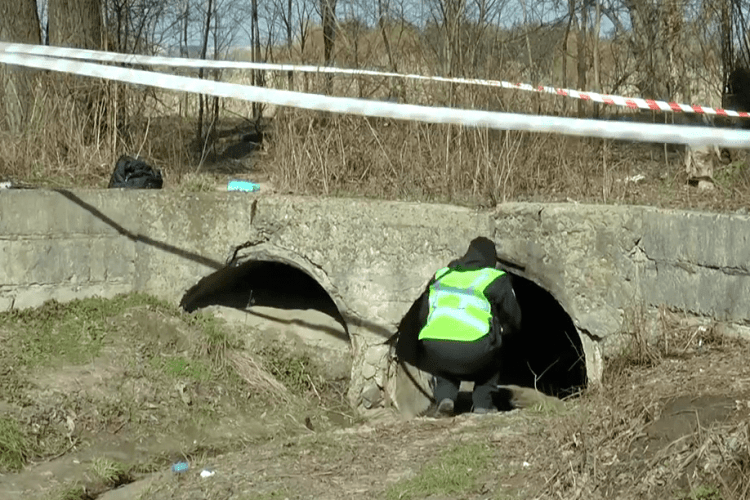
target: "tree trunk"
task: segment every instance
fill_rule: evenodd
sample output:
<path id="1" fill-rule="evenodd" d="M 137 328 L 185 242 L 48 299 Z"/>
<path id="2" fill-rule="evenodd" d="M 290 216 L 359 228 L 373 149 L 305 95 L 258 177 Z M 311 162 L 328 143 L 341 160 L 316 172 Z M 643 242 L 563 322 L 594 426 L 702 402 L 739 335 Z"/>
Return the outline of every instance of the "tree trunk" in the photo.
<path id="1" fill-rule="evenodd" d="M 261 49 L 259 31 L 258 6 L 258 0 L 252 0 L 252 7 L 251 18 L 252 24 L 251 28 L 252 36 L 252 50 L 254 62 L 259 62 L 261 59 Z M 252 75 L 252 85 L 263 86 L 263 73 L 259 70 L 253 70 Z M 253 117 L 256 122 L 261 117 L 262 111 L 260 103 L 253 102 L 252 107 L 253 113 Z"/>
<path id="2" fill-rule="evenodd" d="M 624 0 L 623 3 L 628 11 L 632 28 L 630 40 L 631 49 L 634 56 L 640 65 L 640 80 L 637 84 L 643 97 L 655 99 L 667 99 L 669 94 L 668 83 L 668 52 L 662 27 L 659 23 L 663 17 L 664 3 L 652 3 L 647 0 Z"/>
<path id="3" fill-rule="evenodd" d="M 330 66 L 333 61 L 333 54 L 336 32 L 336 20 L 335 15 L 337 0 L 320 0 L 321 4 L 321 12 L 324 43 L 324 66 Z M 332 74 L 327 72 L 325 90 L 326 94 L 332 93 Z"/>
<path id="4" fill-rule="evenodd" d="M 393 55 L 386 29 L 386 19 L 388 7 L 388 0 L 378 0 L 378 23 L 389 63 L 390 70 L 395 73 L 398 72 L 397 65 Z M 394 92 L 393 83 L 393 79 L 390 79 L 389 97 L 392 97 Z"/>
<path id="5" fill-rule="evenodd" d="M 0 67 L 0 101 L 3 105 L 5 120 L 0 120 L 0 127 L 16 134 L 21 131 L 33 105 L 34 72 L 25 68 L 12 69 L 3 63 Z M 31 0 L 0 0 L 0 41 L 33 44 L 41 44 L 41 31 L 35 2 Z"/>
<path id="6" fill-rule="evenodd" d="M 50 45 L 95 50 L 101 50 L 104 44 L 103 29 L 102 6 L 101 0 L 49 0 L 48 12 Z M 98 140 L 102 132 L 102 127 L 111 126 L 113 132 L 126 121 L 126 117 L 113 109 L 116 98 L 107 97 L 108 90 L 114 87 L 107 82 L 103 84 L 90 78 L 70 76 L 66 74 L 54 77 L 55 81 L 65 82 L 66 92 L 70 92 L 75 102 L 75 116 L 79 121 L 84 141 Z M 109 125 L 107 116 L 117 119 Z M 123 46 L 117 47 L 122 50 Z"/>
<path id="7" fill-rule="evenodd" d="M 683 16 L 684 15 L 683 2 L 680 0 L 674 0 L 663 4 L 665 25 L 663 30 L 666 40 L 667 80 L 667 96 L 670 100 L 681 101 L 684 97 L 681 87 L 680 69 L 678 65 L 681 59 L 679 45 L 681 37 Z"/>
<path id="8" fill-rule="evenodd" d="M 581 20 L 577 38 L 577 58 L 578 82 L 577 84 L 578 90 L 583 91 L 587 90 L 586 75 L 587 64 L 586 55 L 586 37 L 588 20 L 587 11 L 584 1 L 581 11 Z M 578 112 L 579 118 L 583 118 L 585 115 L 585 110 L 586 108 L 584 100 L 578 99 Z"/>
<path id="9" fill-rule="evenodd" d="M 206 59 L 212 11 L 213 4 L 212 0 L 208 0 L 205 29 L 203 36 L 201 52 L 201 59 Z M 197 129 L 197 140 L 200 145 L 203 141 L 203 124 L 204 102 L 204 97 L 201 93 L 199 96 L 199 109 Z M 199 78 L 204 78 L 204 68 L 199 68 Z"/>
<path id="10" fill-rule="evenodd" d="M 445 33 L 444 56 L 444 68 L 443 73 L 449 77 L 456 76 L 458 68 L 460 65 L 461 45 L 460 34 L 461 18 L 463 15 L 465 4 L 464 0 L 442 0 L 441 5 L 443 21 L 443 28 Z"/>
<path id="11" fill-rule="evenodd" d="M 182 44 L 184 44 L 184 54 L 181 49 L 181 57 L 190 58 L 189 50 L 188 27 L 189 22 L 190 0 L 185 0 L 185 8 L 183 21 Z M 184 115 L 182 116 L 188 117 L 189 93 L 185 92 L 184 97 Z"/>
<path id="12" fill-rule="evenodd" d="M 525 33 L 524 34 L 526 44 L 529 69 L 529 77 L 533 85 L 535 86 L 539 84 L 538 79 L 538 73 L 534 64 L 529 34 L 530 27 L 527 15 L 526 2 L 522 0 L 521 3 L 523 15 L 524 29 Z M 536 113 L 541 114 L 541 94 L 532 97 L 536 103 Z"/>
<path id="13" fill-rule="evenodd" d="M 292 28 L 292 0 L 288 0 L 287 5 L 287 21 L 286 25 L 287 37 L 287 42 L 289 53 L 289 60 L 291 64 L 292 58 L 292 49 L 293 45 Z M 288 82 L 289 86 L 289 90 L 294 90 L 293 83 L 293 72 L 289 71 L 287 74 Z"/>
<path id="14" fill-rule="evenodd" d="M 593 36 L 593 58 L 594 80 L 594 86 L 593 90 L 596 92 L 601 92 L 600 67 L 600 60 L 599 47 L 601 24 L 601 0 L 596 0 L 596 11 L 595 26 Z M 594 103 L 594 117 L 598 119 L 600 107 L 599 103 Z"/>
<path id="15" fill-rule="evenodd" d="M 214 41 L 214 60 L 219 59 L 220 55 L 219 32 L 220 34 L 219 18 L 218 14 L 213 16 L 214 22 L 214 31 L 213 35 Z M 217 96 L 213 96 L 213 115 L 211 121 L 211 127 L 208 133 L 210 133 L 218 128 L 219 124 L 219 118 L 220 98 Z M 215 69 L 213 73 L 215 81 L 221 81 L 221 70 Z"/>
<path id="16" fill-rule="evenodd" d="M 49 0 L 50 45 L 58 46 L 99 50 L 102 46 L 102 6 L 100 0 Z"/>
<path id="17" fill-rule="evenodd" d="M 568 51 L 568 45 L 570 30 L 572 24 L 575 17 L 575 0 L 568 0 L 568 21 L 563 39 L 562 64 L 562 87 L 567 89 L 568 85 L 567 71 Z M 567 110 L 568 99 L 563 99 L 563 115 L 565 115 Z"/>
<path id="18" fill-rule="evenodd" d="M 734 61 L 733 61 L 732 38 L 732 13 L 733 7 L 732 0 L 723 0 L 721 3 L 721 47 L 722 69 L 722 84 L 727 85 L 729 75 L 733 69 Z"/>

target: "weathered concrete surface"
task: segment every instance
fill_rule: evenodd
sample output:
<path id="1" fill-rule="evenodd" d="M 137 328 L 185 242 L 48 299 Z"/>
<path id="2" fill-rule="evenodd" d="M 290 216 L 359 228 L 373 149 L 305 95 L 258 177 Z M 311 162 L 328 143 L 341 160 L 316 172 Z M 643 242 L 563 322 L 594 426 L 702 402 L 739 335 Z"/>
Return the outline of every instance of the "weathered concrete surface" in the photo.
<path id="1" fill-rule="evenodd" d="M 201 278 L 222 267 L 234 247 L 246 241 L 258 244 L 242 252 L 245 256 L 287 263 L 307 272 L 327 290 L 347 322 L 353 350 L 352 399 L 374 384 L 384 387 L 384 367 L 389 348 L 382 345 L 436 268 L 463 252 L 470 238 L 491 231 L 489 215 L 455 207 L 340 199 L 320 200 L 290 197 L 266 198 L 240 193 L 218 193 L 182 194 L 154 191 L 8 191 L 0 194 L 0 310 L 38 306 L 49 297 L 64 300 L 94 295 L 108 296 L 127 291 L 145 291 L 175 302 Z"/>
<path id="2" fill-rule="evenodd" d="M 507 204 L 497 208 L 494 218 L 496 226 L 495 240 L 501 245 L 500 253 L 527 265 L 526 275 L 551 292 L 571 316 L 581 333 L 587 356 L 597 359 L 616 350 L 626 310 L 644 305 L 652 312 L 660 305 L 692 315 L 726 323 L 731 331 L 744 334 L 750 315 L 750 303 L 742 300 L 750 285 L 750 249 L 747 245 L 750 218 L 744 215 L 707 213 L 626 206 L 592 206 L 572 204 Z M 601 371 L 594 359 L 586 359 L 590 376 Z"/>
<path id="3" fill-rule="evenodd" d="M 389 349 L 383 345 L 434 271 L 465 250 L 469 240 L 479 235 L 492 235 L 503 258 L 526 266 L 522 274 L 551 292 L 572 318 L 581 335 L 590 380 L 599 379 L 603 356 L 617 348 L 626 309 L 640 304 L 665 306 L 740 327 L 750 320 L 750 304 L 741 299 L 750 287 L 747 236 L 750 225 L 749 217 L 662 210 L 642 207 L 510 203 L 482 212 L 452 206 L 367 200 L 272 197 L 243 193 L 177 193 L 166 191 L 8 191 L 0 192 L 0 310 L 35 306 L 50 298 L 63 300 L 94 295 L 108 296 L 127 291 L 145 291 L 175 302 L 198 280 L 223 266 L 235 246 L 248 242 L 240 257 L 286 262 L 308 273 L 326 289 L 347 321 L 352 346 L 352 399 L 372 401 L 375 389 L 383 388 Z"/>

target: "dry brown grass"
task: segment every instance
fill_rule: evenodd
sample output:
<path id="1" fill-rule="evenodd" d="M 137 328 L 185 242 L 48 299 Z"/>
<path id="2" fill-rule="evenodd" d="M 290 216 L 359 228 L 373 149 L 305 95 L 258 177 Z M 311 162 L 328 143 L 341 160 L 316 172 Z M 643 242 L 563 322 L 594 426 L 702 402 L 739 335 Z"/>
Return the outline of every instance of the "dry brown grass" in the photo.
<path id="1" fill-rule="evenodd" d="M 106 187 L 117 158 L 122 154 L 139 154 L 158 167 L 167 166 L 165 174 L 182 174 L 180 166 L 192 164 L 192 156 L 189 148 L 193 129 L 179 117 L 159 117 L 160 105 L 153 90 L 139 90 L 109 82 L 58 75 L 39 74 L 34 95 L 33 113 L 26 122 L 26 128 L 18 135 L 0 131 L 0 177 L 36 186 L 57 187 Z"/>
<path id="2" fill-rule="evenodd" d="M 542 194 L 552 196 L 564 194 L 574 197 L 583 195 L 589 185 L 587 171 L 597 154 L 596 146 L 589 141 L 565 138 L 549 134 L 534 134 L 422 124 L 384 119 L 370 119 L 348 116 L 325 116 L 297 111 L 285 111 L 277 116 L 275 126 L 275 140 L 270 150 L 271 160 L 269 168 L 275 184 L 280 190 L 298 193 L 330 195 L 351 195 L 378 198 L 437 201 L 471 205 L 486 205 Z"/>
<path id="3" fill-rule="evenodd" d="M 750 183 L 744 161 L 717 171 L 717 189 L 709 193 L 686 189 L 680 153 L 666 152 L 662 145 L 631 144 L 546 134 L 501 131 L 327 114 L 293 109 L 265 107 L 264 115 L 273 117 L 272 128 L 261 155 L 254 153 L 247 159 L 225 165 L 213 141 L 238 124 L 250 130 L 251 103 L 227 100 L 221 102 L 220 122 L 205 141 L 196 141 L 196 98 L 175 93 L 71 77 L 60 78 L 40 73 L 34 112 L 20 136 L 0 135 L 0 179 L 9 178 L 36 186 L 105 187 L 120 154 L 137 154 L 164 171 L 165 188 L 208 189 L 238 174 L 262 181 L 269 176 L 277 191 L 316 195 L 352 196 L 445 202 L 473 206 L 489 206 L 499 202 L 515 200 L 627 203 L 726 210 L 739 208 L 750 202 Z M 334 95 L 384 99 L 391 97 L 414 104 L 564 116 L 576 112 L 576 101 L 555 96 L 493 88 L 368 77 L 335 76 L 333 80 Z M 432 45 L 433 39 L 407 25 L 395 23 L 386 28 L 399 72 L 443 74 Z M 382 36 L 378 29 L 359 31 L 344 22 L 336 48 L 336 65 L 389 69 Z M 530 67 L 518 54 L 523 31 L 491 33 L 498 60 L 474 68 L 467 62 L 457 75 L 528 81 Z M 624 45 L 604 40 L 601 44 L 602 89 L 607 92 L 627 69 Z M 270 52 L 273 62 L 319 63 L 323 38 L 318 27 L 312 27 L 304 54 L 296 44 L 291 51 L 281 45 Z M 550 49 L 545 52 L 540 83 L 562 85 L 560 32 L 545 33 L 536 28 L 529 33 L 532 38 L 551 36 Z M 324 90 L 324 75 L 296 74 L 293 89 L 319 93 Z M 573 86 L 575 36 L 573 32 L 568 42 L 568 86 Z M 224 71 L 220 79 L 249 84 L 247 71 Z M 286 73 L 266 74 L 268 86 L 288 88 Z M 95 105 L 81 113 L 81 95 L 96 94 Z M 647 176 L 640 184 L 626 181 L 638 173 Z M 602 107 L 602 114 L 620 112 L 615 107 Z M 664 114 L 651 117 L 663 121 Z"/>
<path id="4" fill-rule="evenodd" d="M 235 371 L 239 376 L 247 385 L 249 390 L 253 393 L 263 394 L 270 397 L 272 400 L 286 403 L 290 403 L 290 395 L 288 389 L 260 366 L 250 354 L 240 351 L 231 351 L 227 353 L 227 357 Z"/>
<path id="5" fill-rule="evenodd" d="M 637 357 L 627 351 L 607 364 L 603 385 L 588 390 L 577 403 L 576 409 L 553 417 L 544 430 L 540 445 L 546 448 L 534 450 L 533 456 L 542 461 L 538 468 L 550 471 L 534 498 L 701 499 L 739 500 L 747 498 L 750 491 L 750 443 L 747 417 L 750 407 L 745 401 L 750 395 L 744 385 L 732 381 L 739 374 L 737 362 L 746 356 L 748 345 L 719 343 L 718 338 L 703 344 L 702 351 L 691 351 L 677 358 L 664 356 L 663 352 Z M 668 331 L 668 335 L 683 346 L 692 342 L 697 328 Z"/>

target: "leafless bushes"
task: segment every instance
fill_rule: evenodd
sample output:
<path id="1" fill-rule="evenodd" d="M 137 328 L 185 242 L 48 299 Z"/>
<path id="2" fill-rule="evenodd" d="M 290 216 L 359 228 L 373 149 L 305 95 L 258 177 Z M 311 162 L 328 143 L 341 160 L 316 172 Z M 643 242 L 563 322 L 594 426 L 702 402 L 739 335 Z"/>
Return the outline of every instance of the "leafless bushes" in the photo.
<path id="1" fill-rule="evenodd" d="M 474 205 L 485 205 L 541 194 L 554 195 L 564 192 L 571 193 L 585 189 L 586 167 L 590 165 L 598 147 L 595 143 L 546 134 L 533 134 L 443 125 L 433 125 L 384 119 L 370 119 L 353 116 L 330 116 L 293 110 L 282 110 L 275 117 L 275 140 L 271 148 L 270 170 L 279 188 L 284 191 L 313 194 L 341 194 L 402 199 L 413 199 L 452 202 Z M 482 94 L 465 91 L 463 98 L 477 102 Z"/>
<path id="2" fill-rule="evenodd" d="M 516 199 L 574 199 L 605 202 L 627 199 L 634 186 L 623 180 L 635 174 L 636 160 L 626 162 L 614 143 L 541 134 L 509 132 L 329 115 L 290 109 L 277 110 L 239 101 L 213 101 L 204 126 L 195 127 L 200 108 L 193 95 L 188 98 L 170 92 L 99 82 L 96 97 L 84 111 L 73 107 L 76 98 L 70 84 L 86 87 L 92 80 L 64 77 L 69 86 L 48 84 L 44 75 L 40 77 L 32 114 L 22 134 L 3 135 L 0 176 L 81 186 L 103 186 L 119 153 L 139 153 L 164 170 L 173 186 L 184 174 L 198 171 L 222 123 L 262 114 L 273 117 L 274 132 L 267 148 L 269 161 L 260 163 L 281 191 L 431 200 L 481 205 Z M 327 63 L 356 68 L 380 68 L 398 72 L 488 78 L 577 87 L 590 83 L 603 92 L 638 93 L 638 85 L 647 80 L 670 94 L 653 97 L 694 99 L 716 105 L 721 86 L 718 69 L 720 9 L 708 10 L 698 21 L 683 11 L 637 1 L 624 4 L 621 13 L 572 0 L 551 23 L 543 19 L 547 3 L 522 4 L 525 24 L 510 27 L 508 2 L 448 0 L 424 3 L 421 22 L 409 2 L 347 3 L 300 1 L 295 8 L 283 1 L 229 3 L 216 0 L 210 19 L 206 7 L 191 1 L 143 4 L 145 10 L 127 11 L 127 4 L 103 0 L 105 37 L 120 51 L 154 52 L 171 40 L 182 54 L 196 56 L 188 41 L 202 39 L 202 53 L 211 48 L 215 57 L 259 58 L 276 62 Z M 495 88 L 356 76 L 294 75 L 267 72 L 249 80 L 240 72 L 224 71 L 221 79 L 243 83 L 261 82 L 271 87 L 428 105 L 551 115 L 571 115 L 577 107 L 566 98 Z M 253 51 L 231 50 L 244 26 L 248 12 Z M 602 14 L 614 24 L 611 33 L 599 33 Z M 581 102 L 580 110 L 587 116 L 595 112 L 590 103 Z M 598 115 L 619 111 L 612 107 L 599 107 Z M 639 21 L 626 30 L 627 19 Z M 315 26 L 325 18 L 325 29 Z M 660 61 L 672 61 L 662 69 Z"/>
<path id="3" fill-rule="evenodd" d="M 36 80 L 31 111 L 20 133 L 0 131 L 0 176 L 41 186 L 105 187 L 118 156 L 124 152 L 141 154 L 157 164 L 174 166 L 187 163 L 189 151 L 186 147 L 189 132 L 179 118 L 165 118 L 158 116 L 158 103 L 149 92 L 138 91 L 116 83 L 86 80 L 39 73 Z M 180 174 L 172 167 L 167 172 Z"/>

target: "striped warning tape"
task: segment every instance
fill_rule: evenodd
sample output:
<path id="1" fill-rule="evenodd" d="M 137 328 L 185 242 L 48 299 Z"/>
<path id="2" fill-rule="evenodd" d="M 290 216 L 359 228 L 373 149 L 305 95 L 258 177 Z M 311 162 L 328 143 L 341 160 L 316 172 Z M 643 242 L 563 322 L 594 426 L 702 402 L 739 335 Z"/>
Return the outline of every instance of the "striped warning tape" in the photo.
<path id="1" fill-rule="evenodd" d="M 497 87 L 551 94 L 635 109 L 715 115 L 742 118 L 750 118 L 750 112 L 728 110 L 704 106 L 631 97 L 627 97 L 546 86 L 533 86 L 529 84 L 495 80 L 432 76 L 359 69 L 350 69 L 320 66 L 265 63 L 234 61 L 207 60 L 157 56 L 133 55 L 98 51 L 36 45 L 0 43 L 0 51 L 104 62 L 190 68 L 233 69 L 250 69 L 274 71 L 289 71 L 387 77 Z"/>
<path id="2" fill-rule="evenodd" d="M 750 148 L 750 132 L 746 131 L 707 127 L 603 121 L 599 120 L 543 116 L 401 104 L 371 100 L 328 96 L 228 83 L 79 61 L 0 51 L 0 63 L 68 73 L 178 91 L 183 91 L 305 109 L 377 117 L 508 130 L 555 133 L 568 135 L 663 143 L 689 144 L 694 146 L 713 145 L 734 148 Z"/>

